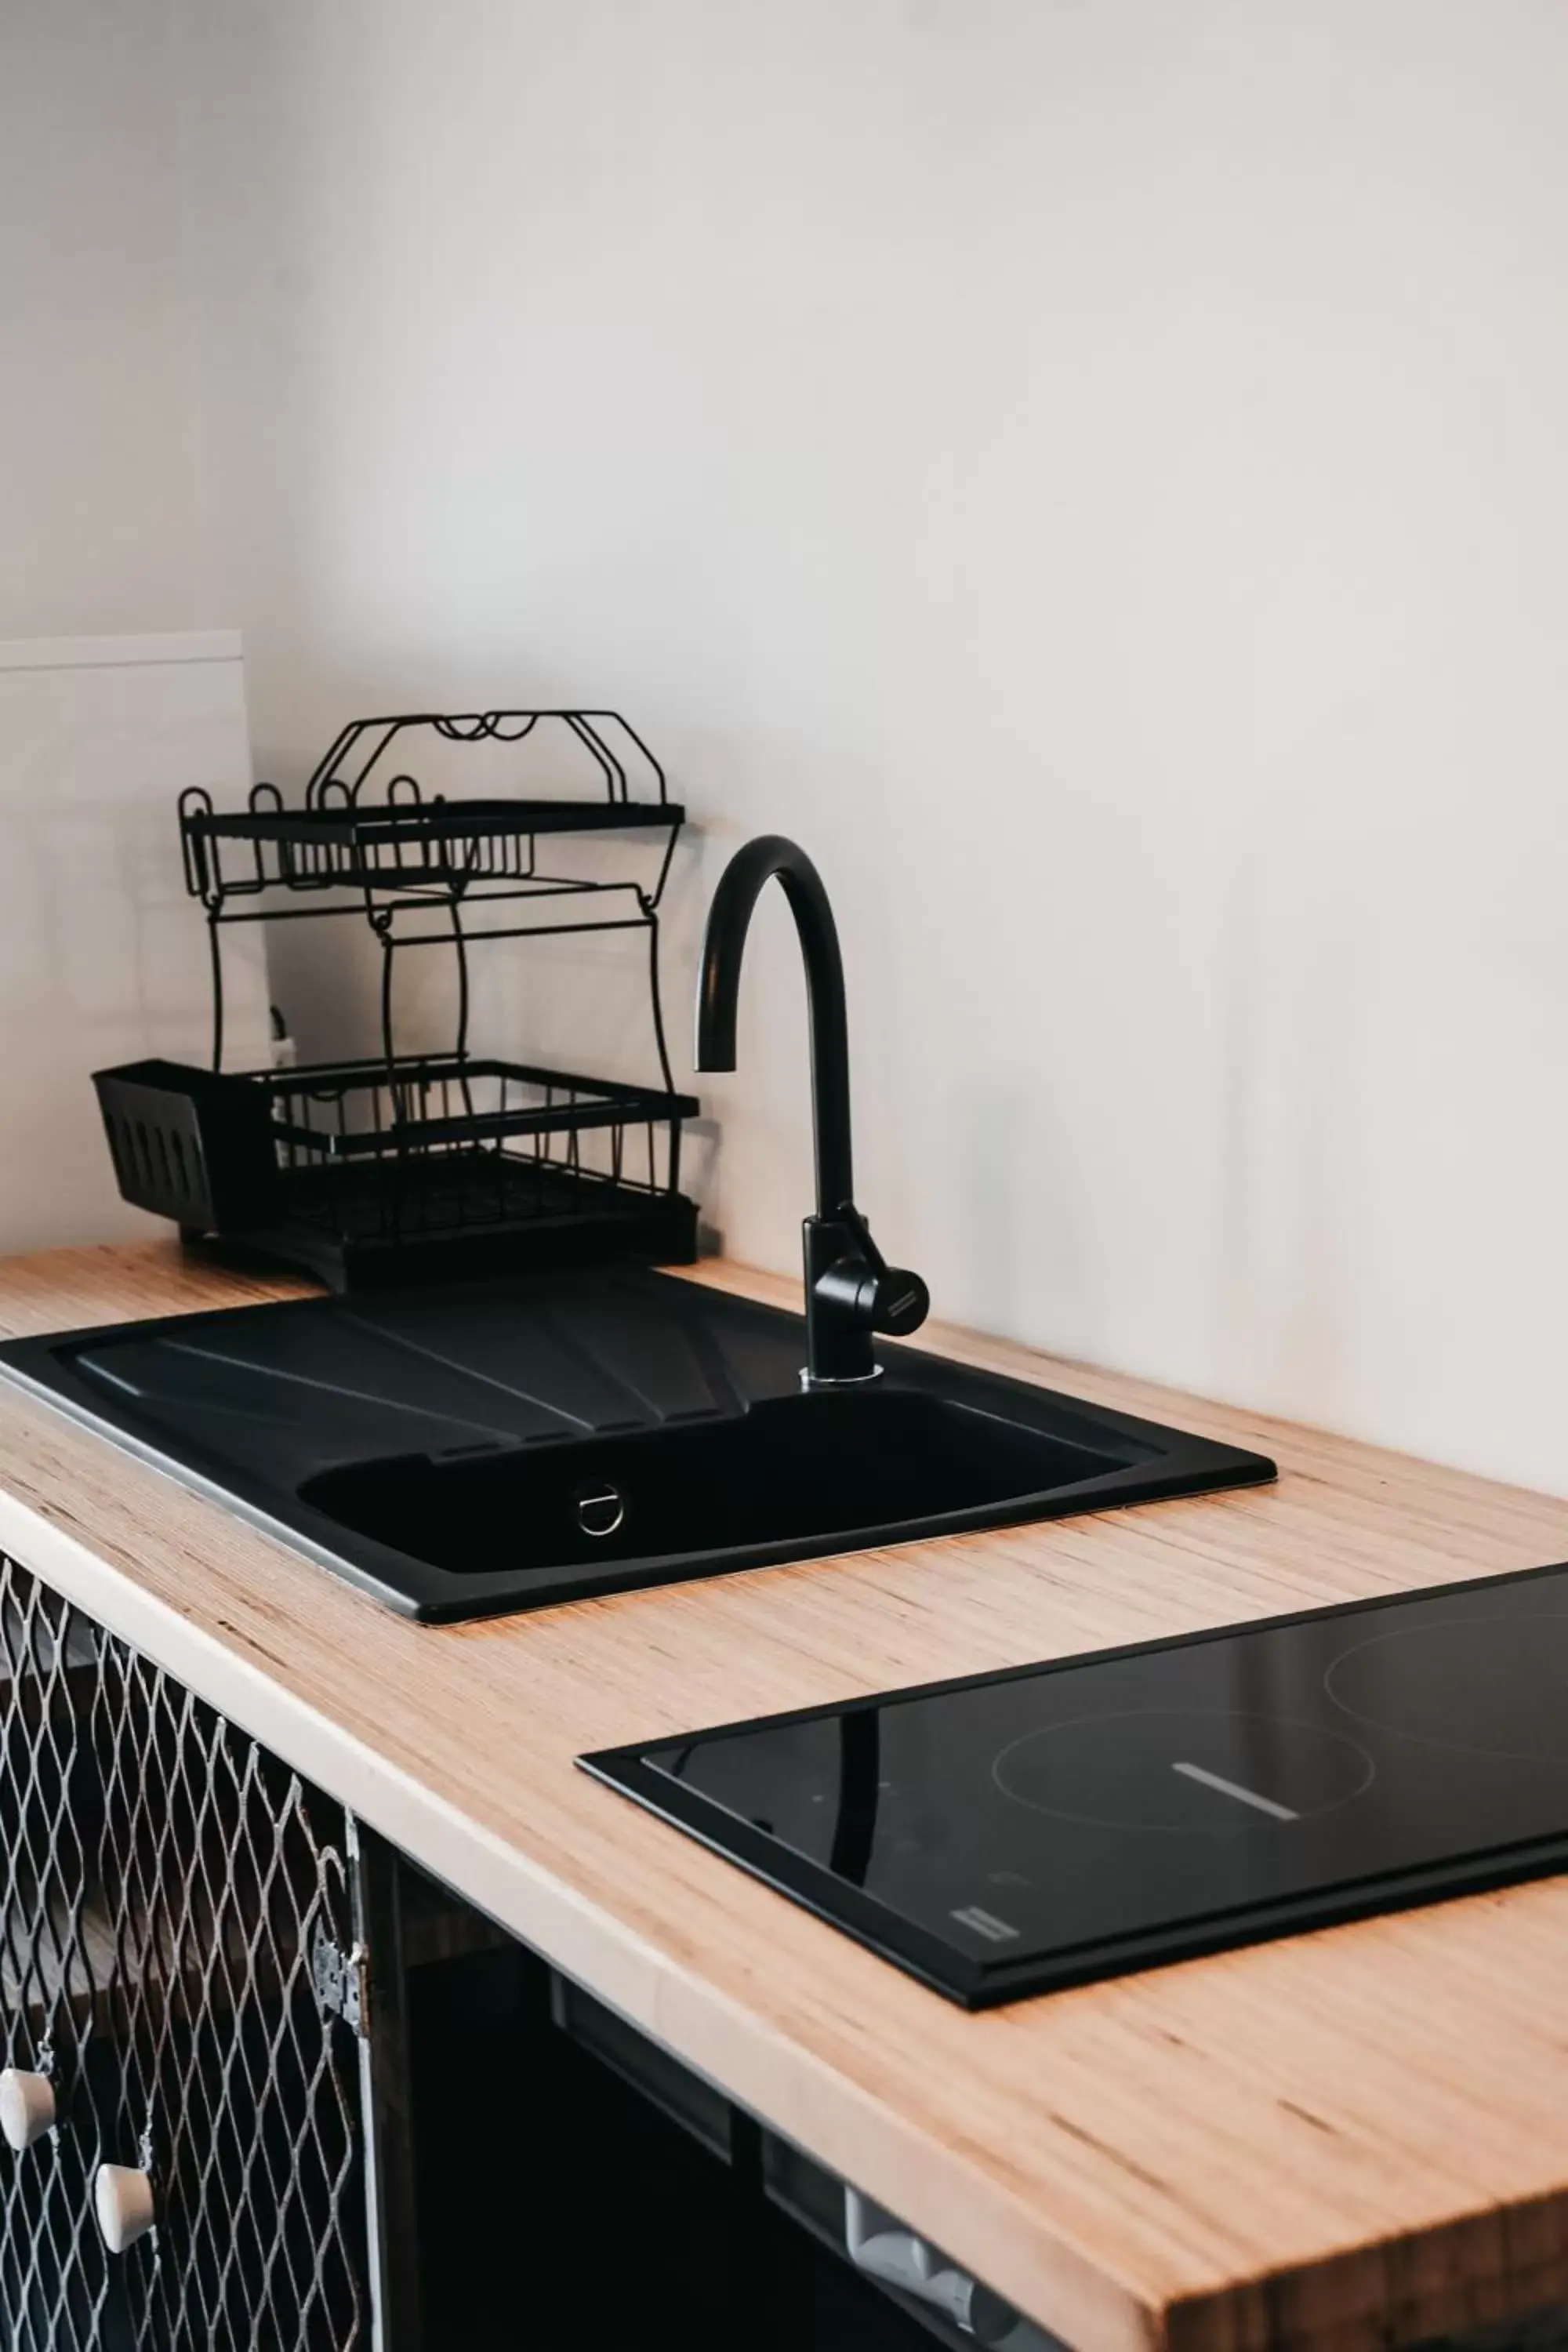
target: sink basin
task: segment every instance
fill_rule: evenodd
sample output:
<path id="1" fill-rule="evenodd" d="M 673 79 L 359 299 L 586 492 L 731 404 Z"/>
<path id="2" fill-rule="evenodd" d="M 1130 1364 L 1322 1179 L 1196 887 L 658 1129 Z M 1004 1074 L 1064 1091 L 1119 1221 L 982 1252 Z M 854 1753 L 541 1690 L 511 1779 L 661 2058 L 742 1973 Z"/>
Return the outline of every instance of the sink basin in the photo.
<path id="1" fill-rule="evenodd" d="M 321 1298 L 7 1344 L 0 1365 L 108 1433 L 232 1504 L 338 1573 L 417 1617 L 462 1618 L 698 1576 L 1140 1502 L 1272 1477 L 1268 1459 L 889 1343 L 877 1381 L 837 1391 L 801 1392 L 802 1319 L 668 1275 L 616 1269 L 354 1300 Z"/>
<path id="2" fill-rule="evenodd" d="M 742 1414 L 698 1425 L 514 1452 L 494 1459 L 438 1463 L 425 1455 L 344 1467 L 309 1483 L 302 1499 L 342 1527 L 397 1547 L 442 1570 L 470 1571 L 478 1555 L 503 1575 L 641 1558 L 658 1561 L 782 1547 L 785 1552 L 894 1538 L 908 1522 L 974 1523 L 974 1514 L 1014 1516 L 1042 1499 L 1128 1467 L 1126 1456 L 1022 1426 L 973 1405 L 878 1383 L 871 1390 L 764 1399 Z"/>

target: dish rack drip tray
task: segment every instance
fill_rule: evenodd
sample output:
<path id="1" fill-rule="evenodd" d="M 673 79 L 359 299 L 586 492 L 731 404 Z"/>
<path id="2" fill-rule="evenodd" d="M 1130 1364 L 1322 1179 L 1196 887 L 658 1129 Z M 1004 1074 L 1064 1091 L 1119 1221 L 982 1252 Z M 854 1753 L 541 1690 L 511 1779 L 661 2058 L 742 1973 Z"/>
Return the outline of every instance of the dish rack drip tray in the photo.
<path id="1" fill-rule="evenodd" d="M 175 1220 L 188 1238 L 215 1235 L 314 1273 L 338 1290 L 587 1263 L 619 1255 L 674 1264 L 696 1256 L 696 1208 L 679 1188 L 682 1121 L 700 1108 L 694 1097 L 500 1060 L 451 1055 L 367 1059 L 273 1071 L 224 1074 L 153 1060 L 100 1072 L 95 1079 L 121 1194 L 135 1204 Z"/>

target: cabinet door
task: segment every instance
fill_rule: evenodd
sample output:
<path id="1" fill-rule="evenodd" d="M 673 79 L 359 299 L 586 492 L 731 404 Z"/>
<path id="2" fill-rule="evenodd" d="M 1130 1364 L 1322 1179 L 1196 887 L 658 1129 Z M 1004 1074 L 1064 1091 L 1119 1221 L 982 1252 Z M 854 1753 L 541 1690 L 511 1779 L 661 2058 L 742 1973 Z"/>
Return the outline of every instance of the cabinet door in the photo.
<path id="1" fill-rule="evenodd" d="M 5 2070 L 7 2135 L 22 2144 L 0 2146 L 0 2338 L 11 2352 L 63 2352 L 123 2341 L 122 2314 L 91 2209 L 92 2181 L 102 2153 L 100 2105 L 105 2079 L 96 2036 L 110 1954 L 100 1906 L 91 1899 L 102 1808 L 89 1731 L 100 1661 L 99 1629 L 0 1555 L 0 2067 Z"/>
<path id="2" fill-rule="evenodd" d="M 0 2202 L 0 2337 L 13 2352 L 354 2352 L 370 2342 L 361 1978 L 349 1879 L 352 1823 L 262 1748 L 126 1645 L 68 1610 L 16 1564 L 0 1560 L 0 1622 L 10 1678 L 0 1686 L 0 1837 L 12 1869 L 0 1967 L 8 2063 L 51 2082 L 59 2111 L 56 2130 L 20 2154 L 0 2150 L 9 2173 Z"/>

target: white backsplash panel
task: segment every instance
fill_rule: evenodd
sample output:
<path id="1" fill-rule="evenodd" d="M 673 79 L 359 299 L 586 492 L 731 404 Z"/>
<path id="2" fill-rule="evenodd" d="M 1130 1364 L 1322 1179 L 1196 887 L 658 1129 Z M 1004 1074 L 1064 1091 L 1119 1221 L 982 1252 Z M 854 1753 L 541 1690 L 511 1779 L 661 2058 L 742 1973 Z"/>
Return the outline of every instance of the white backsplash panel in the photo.
<path id="1" fill-rule="evenodd" d="M 211 994 L 205 920 L 184 887 L 175 814 L 184 787 L 203 784 L 221 804 L 241 800 L 252 778 L 238 633 L 207 633 L 0 642 L 0 1252 L 124 1238 L 157 1230 L 153 1221 L 120 1201 L 89 1078 L 95 1069 L 152 1055 L 207 1064 L 211 1048 Z M 226 1067 L 258 1066 L 268 1059 L 267 992 L 259 932 L 241 925 L 226 937 Z"/>

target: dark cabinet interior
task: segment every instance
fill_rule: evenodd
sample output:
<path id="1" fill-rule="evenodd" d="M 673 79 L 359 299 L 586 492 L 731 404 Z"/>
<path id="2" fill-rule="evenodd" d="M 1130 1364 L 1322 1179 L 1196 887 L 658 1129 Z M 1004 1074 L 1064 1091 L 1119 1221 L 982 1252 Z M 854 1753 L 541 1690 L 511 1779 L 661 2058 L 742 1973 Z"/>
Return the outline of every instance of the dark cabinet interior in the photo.
<path id="1" fill-rule="evenodd" d="M 786 2202 L 786 2156 L 753 2122 L 579 1995 L 555 1985 L 542 1963 L 515 1946 L 415 1973 L 410 2005 L 426 2346 L 450 2352 L 565 2352 L 586 2344 L 668 2342 L 699 2352 L 901 2352 L 932 2344 L 934 2335 L 862 2277 Z M 660 2076 L 658 2101 L 614 2063 L 622 2054 Z M 604 2037 L 578 2038 L 585 2013 Z M 975 2341 L 940 2331 L 936 2342 Z"/>

